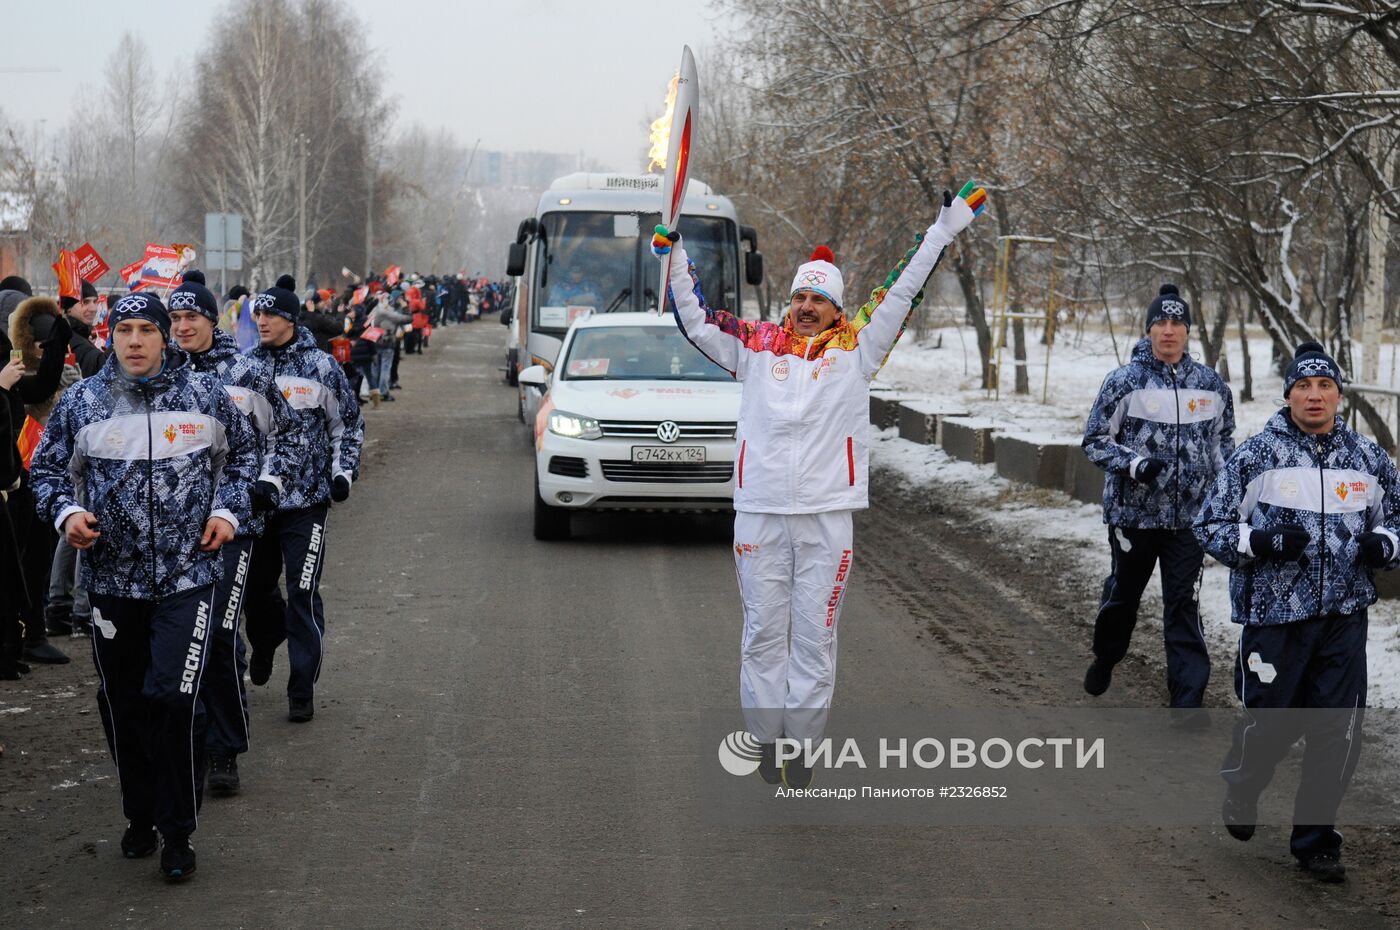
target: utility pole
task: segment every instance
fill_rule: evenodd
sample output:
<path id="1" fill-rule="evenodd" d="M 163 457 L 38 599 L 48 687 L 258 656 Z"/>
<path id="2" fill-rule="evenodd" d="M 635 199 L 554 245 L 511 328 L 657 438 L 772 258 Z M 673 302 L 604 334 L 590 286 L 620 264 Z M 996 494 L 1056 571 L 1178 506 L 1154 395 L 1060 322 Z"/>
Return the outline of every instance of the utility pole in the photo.
<path id="1" fill-rule="evenodd" d="M 448 221 L 444 226 L 443 232 L 438 241 L 430 267 L 428 272 L 436 274 L 439 270 L 438 262 L 447 237 L 450 233 L 457 216 L 460 200 L 468 185 L 471 170 L 481 139 L 477 138 L 469 157 L 463 176 L 462 182 L 454 196 Z"/>
<path id="2" fill-rule="evenodd" d="M 298 252 L 296 270 L 296 278 L 299 285 L 304 284 L 307 279 L 306 189 L 306 178 L 308 139 L 307 134 L 303 133 L 298 135 L 299 153 L 298 190 Z"/>

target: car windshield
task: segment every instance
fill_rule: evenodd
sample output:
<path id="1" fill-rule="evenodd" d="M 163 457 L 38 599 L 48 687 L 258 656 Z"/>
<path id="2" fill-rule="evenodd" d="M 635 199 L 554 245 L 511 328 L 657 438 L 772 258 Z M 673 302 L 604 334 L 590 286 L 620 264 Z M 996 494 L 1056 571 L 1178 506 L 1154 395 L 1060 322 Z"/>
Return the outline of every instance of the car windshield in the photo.
<path id="1" fill-rule="evenodd" d="M 575 333 L 562 369 L 564 380 L 643 380 L 730 381 L 732 376 L 708 359 L 685 338 L 678 329 L 668 326 L 609 326 L 580 329 Z"/>

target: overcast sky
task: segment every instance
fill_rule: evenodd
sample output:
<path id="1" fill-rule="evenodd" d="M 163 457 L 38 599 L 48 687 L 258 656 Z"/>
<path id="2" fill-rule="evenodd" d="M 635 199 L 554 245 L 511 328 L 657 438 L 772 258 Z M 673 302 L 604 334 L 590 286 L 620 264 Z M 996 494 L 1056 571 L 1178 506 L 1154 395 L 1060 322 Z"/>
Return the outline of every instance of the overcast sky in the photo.
<path id="1" fill-rule="evenodd" d="M 391 0 L 346 0 L 370 31 L 386 77 L 385 92 L 397 101 L 397 130 L 417 121 L 431 128 L 446 127 L 468 145 L 479 137 L 483 149 L 583 152 L 618 170 L 642 170 L 636 155 L 646 140 L 645 121 L 660 115 L 667 83 L 687 42 L 695 50 L 703 87 L 705 57 L 723 28 L 709 0 L 678 3 L 632 0 Z M 125 28 L 142 31 L 163 78 L 187 76 L 186 62 L 210 42 L 209 28 L 222 3 L 154 3 L 149 0 L 71 0 L 47 3 L 29 1 L 11 4 L 5 13 L 6 51 L 0 66 L 0 108 L 8 119 L 26 126 L 45 119 L 50 130 L 67 122 L 82 85 L 101 86 L 105 62 Z M 4 69 L 58 67 L 58 73 L 18 73 Z"/>

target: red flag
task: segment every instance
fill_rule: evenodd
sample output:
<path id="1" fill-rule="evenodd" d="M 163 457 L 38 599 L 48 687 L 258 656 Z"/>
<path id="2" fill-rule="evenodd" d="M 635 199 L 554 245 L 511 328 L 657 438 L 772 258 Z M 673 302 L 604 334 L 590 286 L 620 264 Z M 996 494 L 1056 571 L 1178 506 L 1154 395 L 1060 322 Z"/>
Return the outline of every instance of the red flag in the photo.
<path id="1" fill-rule="evenodd" d="M 392 288 L 400 279 L 402 275 L 401 267 L 396 265 L 392 265 L 386 268 L 385 275 L 387 285 Z"/>
<path id="2" fill-rule="evenodd" d="M 81 279 L 93 284 L 110 270 L 109 266 L 96 251 L 90 243 L 86 243 L 73 253 L 77 260 L 77 266 L 78 274 Z"/>
<path id="3" fill-rule="evenodd" d="M 57 262 L 52 265 L 58 279 L 60 297 L 69 297 L 77 300 L 81 300 L 81 280 L 78 273 L 78 264 L 76 256 L 65 249 L 61 251 Z"/>

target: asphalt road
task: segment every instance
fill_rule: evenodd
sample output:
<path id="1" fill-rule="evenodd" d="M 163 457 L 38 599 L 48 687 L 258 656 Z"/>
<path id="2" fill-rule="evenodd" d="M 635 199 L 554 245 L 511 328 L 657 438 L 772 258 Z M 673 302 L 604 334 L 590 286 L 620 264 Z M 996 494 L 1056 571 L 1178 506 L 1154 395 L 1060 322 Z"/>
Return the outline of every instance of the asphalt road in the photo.
<path id="1" fill-rule="evenodd" d="M 285 723 L 285 654 L 267 688 L 253 689 L 254 748 L 242 761 L 244 791 L 233 799 L 206 799 L 195 841 L 200 870 L 188 884 L 167 886 L 151 861 L 123 861 L 116 846 L 124 824 L 93 698 L 96 680 L 84 649 L 68 667 L 40 669 L 22 683 L 0 683 L 0 927 L 481 927 L 485 928 L 1070 927 L 1380 927 L 1396 925 L 1395 839 L 1381 830 L 1354 837 L 1351 881 L 1326 888 L 1296 874 L 1286 854 L 1286 831 L 1265 826 L 1248 846 L 1217 828 L 723 827 L 695 803 L 695 772 L 715 759 L 697 754 L 691 732 L 697 708 L 731 708 L 736 700 L 739 623 L 727 524 L 723 519 L 642 515 L 581 521 L 575 541 L 544 545 L 530 537 L 531 456 L 499 372 L 503 328 L 487 321 L 438 333 L 427 357 L 406 360 L 400 401 L 368 413 L 366 466 L 349 504 L 333 512 L 324 582 L 329 646 L 313 723 Z M 838 702 L 865 707 L 1079 704 L 1085 645 L 1065 619 L 1087 609 L 1082 588 L 963 525 L 955 511 L 908 496 L 882 477 L 878 505 L 857 520 L 857 564 L 843 615 Z M 1115 695 L 1150 707 L 1161 695 L 1123 672 Z"/>

